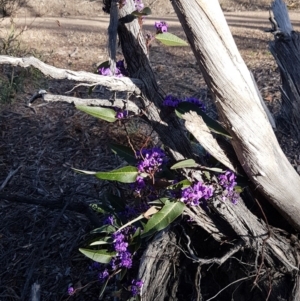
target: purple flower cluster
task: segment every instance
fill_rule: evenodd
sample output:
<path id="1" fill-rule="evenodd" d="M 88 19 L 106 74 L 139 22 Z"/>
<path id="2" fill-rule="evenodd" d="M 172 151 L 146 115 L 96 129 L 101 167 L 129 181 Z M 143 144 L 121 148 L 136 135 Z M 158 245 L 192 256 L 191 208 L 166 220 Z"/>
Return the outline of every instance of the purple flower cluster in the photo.
<path id="1" fill-rule="evenodd" d="M 199 107 L 202 111 L 205 111 L 206 109 L 205 104 L 200 100 L 194 97 L 190 97 L 183 99 L 185 100 L 179 99 L 171 95 L 167 95 L 164 100 L 163 103 L 164 106 L 177 107 L 180 103 L 185 101 L 186 102 L 192 103 Z"/>
<path id="2" fill-rule="evenodd" d="M 113 234 L 112 236 L 114 240 L 114 245 L 113 243 L 114 248 L 117 253 L 117 255 L 113 258 L 111 262 L 111 266 L 113 270 L 124 267 L 129 269 L 132 265 L 132 255 L 128 250 L 128 243 L 126 240 L 127 238 L 131 233 L 134 228 L 126 228 L 122 230 Z"/>
<path id="3" fill-rule="evenodd" d="M 131 291 L 133 296 L 136 296 L 140 294 L 141 292 L 142 287 L 144 283 L 142 280 L 132 280 L 131 287 Z"/>
<path id="4" fill-rule="evenodd" d="M 154 147 L 155 148 L 149 149 L 142 149 L 141 151 L 137 151 L 136 156 L 141 159 L 138 164 L 138 171 L 141 173 L 147 173 L 152 175 L 156 172 L 161 170 L 160 166 L 167 161 L 166 155 L 162 149 Z M 140 182 L 143 179 L 139 179 Z"/>
<path id="5" fill-rule="evenodd" d="M 203 203 L 203 200 L 207 200 L 213 196 L 214 189 L 213 187 L 209 185 L 205 185 L 204 183 L 200 182 L 197 183 L 187 188 L 186 188 L 181 191 L 181 201 L 188 205 L 195 206 L 199 205 L 199 204 Z"/>
<path id="6" fill-rule="evenodd" d="M 236 176 L 233 172 L 228 170 L 224 173 L 218 176 L 219 184 L 224 188 L 223 199 L 223 200 L 230 199 L 231 199 L 232 203 L 235 204 L 238 202 L 239 195 L 238 193 L 234 191 L 234 189 L 237 183 L 236 180 Z"/>
<path id="7" fill-rule="evenodd" d="M 188 97 L 190 98 L 185 98 L 185 101 L 191 103 L 192 103 L 199 107 L 202 111 L 206 111 L 206 107 L 205 104 L 198 99 L 194 97 Z"/>
<path id="8" fill-rule="evenodd" d="M 178 99 L 175 97 L 171 95 L 167 95 L 164 100 L 163 104 L 164 106 L 177 107 L 179 104 L 180 102 L 181 104 L 182 100 Z"/>
<path id="9" fill-rule="evenodd" d="M 135 0 L 135 5 L 136 11 L 137 9 L 140 13 L 141 9 L 142 11 L 144 7 L 144 3 L 143 5 L 142 0 Z"/>
<path id="10" fill-rule="evenodd" d="M 168 31 L 168 27 L 166 22 L 162 21 L 157 21 L 159 22 L 155 22 L 156 33 L 158 34 L 163 33 Z"/>
<path id="11" fill-rule="evenodd" d="M 119 60 L 116 64 L 115 76 L 120 77 L 124 76 L 128 76 L 128 73 L 126 69 L 124 64 L 124 60 Z M 111 73 L 110 67 L 102 67 L 98 69 L 99 74 L 101 75 L 108 76 L 112 76 L 112 71 Z"/>

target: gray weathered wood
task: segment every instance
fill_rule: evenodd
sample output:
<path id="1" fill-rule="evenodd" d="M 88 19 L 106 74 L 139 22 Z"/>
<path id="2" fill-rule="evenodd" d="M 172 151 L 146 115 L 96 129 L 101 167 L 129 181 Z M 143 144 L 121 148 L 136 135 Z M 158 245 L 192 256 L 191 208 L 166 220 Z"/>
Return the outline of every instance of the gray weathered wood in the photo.
<path id="1" fill-rule="evenodd" d="M 273 2 L 272 8 L 275 21 L 278 25 L 278 29 L 274 32 L 275 38 L 269 45 L 271 53 L 272 53 L 279 67 L 281 76 L 282 84 L 281 90 L 282 94 L 282 100 L 281 115 L 284 121 L 295 137 L 300 141 L 300 62 L 300 35 L 298 32 L 294 32 L 289 18 L 288 12 L 285 5 L 282 0 L 277 0 Z"/>
<path id="2" fill-rule="evenodd" d="M 293 30 L 293 28 L 291 22 L 289 18 L 288 11 L 287 7 L 284 1 L 280 0 L 276 0 L 272 2 L 271 9 L 274 15 L 274 18 L 277 24 L 278 28 L 278 30 L 284 34 L 288 35 L 289 36 Z"/>
<path id="3" fill-rule="evenodd" d="M 262 106 L 249 72 L 237 48 L 219 4 L 217 0 L 206 1 L 202 0 L 172 0 L 173 5 L 189 41 L 207 83 L 216 100 L 216 105 L 220 116 L 232 137 L 232 143 L 238 158 L 247 175 L 255 185 L 271 203 L 295 228 L 300 229 L 300 221 L 298 213 L 300 209 L 300 177 L 288 161 L 281 149 Z"/>
<path id="4" fill-rule="evenodd" d="M 26 68 L 32 66 L 36 68 L 41 71 L 44 75 L 49 76 L 56 79 L 65 79 L 72 80 L 80 82 L 86 82 L 93 83 L 96 85 L 101 85 L 105 87 L 109 90 L 116 91 L 120 91 L 133 92 L 140 95 L 140 88 L 144 85 L 140 80 L 126 77 L 113 77 L 105 76 L 83 71 L 74 71 L 66 69 L 57 68 L 53 66 L 47 64 L 34 57 L 30 57 L 20 58 L 8 56 L 0 55 L 0 64 L 9 64 L 14 66 L 18 66 Z"/>

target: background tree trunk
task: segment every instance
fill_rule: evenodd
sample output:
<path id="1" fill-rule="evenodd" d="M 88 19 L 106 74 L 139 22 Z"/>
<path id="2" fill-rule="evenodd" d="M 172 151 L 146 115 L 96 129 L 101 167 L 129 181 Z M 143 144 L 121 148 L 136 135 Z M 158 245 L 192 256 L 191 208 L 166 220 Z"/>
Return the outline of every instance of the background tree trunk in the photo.
<path id="1" fill-rule="evenodd" d="M 300 62 L 300 34 L 294 31 L 290 21 L 287 8 L 285 4 L 282 0 L 275 0 L 272 6 L 274 17 L 269 18 L 273 27 L 271 31 L 274 35 L 275 40 L 270 43 L 270 50 L 274 57 L 278 65 L 281 74 L 282 86 L 281 90 L 282 94 L 282 108 L 281 115 L 283 118 L 285 123 L 292 132 L 296 138 L 300 143 Z"/>

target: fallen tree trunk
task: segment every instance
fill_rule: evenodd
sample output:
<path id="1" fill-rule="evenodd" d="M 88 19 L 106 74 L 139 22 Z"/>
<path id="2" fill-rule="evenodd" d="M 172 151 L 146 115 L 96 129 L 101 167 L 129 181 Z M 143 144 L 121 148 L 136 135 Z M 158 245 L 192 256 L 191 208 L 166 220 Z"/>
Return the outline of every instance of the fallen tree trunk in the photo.
<path id="1" fill-rule="evenodd" d="M 279 68 L 282 82 L 281 92 L 282 98 L 281 116 L 283 117 L 285 123 L 299 142 L 300 142 L 300 63 L 299 65 L 300 57 L 300 36 L 299 32 L 295 32 L 290 21 L 286 5 L 280 0 L 275 0 L 272 6 L 272 11 L 275 17 L 269 17 L 273 27 L 270 31 L 274 34 L 274 41 L 270 42 L 269 48 L 277 63 Z"/>

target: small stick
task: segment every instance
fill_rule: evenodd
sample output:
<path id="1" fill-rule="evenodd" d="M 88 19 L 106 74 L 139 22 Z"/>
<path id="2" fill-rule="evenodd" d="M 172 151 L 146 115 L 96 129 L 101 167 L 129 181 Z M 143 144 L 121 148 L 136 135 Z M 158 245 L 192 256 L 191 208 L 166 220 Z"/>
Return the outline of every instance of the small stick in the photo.
<path id="1" fill-rule="evenodd" d="M 11 178 L 15 175 L 22 166 L 21 164 L 17 169 L 13 170 L 11 170 L 6 178 L 3 182 L 1 186 L 0 187 L 0 191 L 3 190 L 8 183 Z"/>

